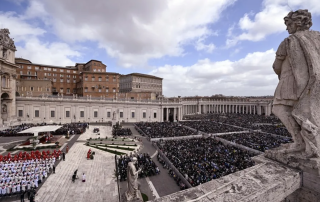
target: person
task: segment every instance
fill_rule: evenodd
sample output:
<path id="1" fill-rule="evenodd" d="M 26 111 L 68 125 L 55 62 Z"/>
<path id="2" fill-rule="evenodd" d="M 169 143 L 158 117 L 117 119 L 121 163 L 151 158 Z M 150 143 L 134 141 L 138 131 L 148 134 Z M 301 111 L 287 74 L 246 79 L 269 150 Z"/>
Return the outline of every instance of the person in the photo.
<path id="1" fill-rule="evenodd" d="M 65 161 L 65 152 L 63 152 L 62 155 L 63 161 Z"/>
<path id="2" fill-rule="evenodd" d="M 82 178 L 82 182 L 85 182 L 86 180 L 85 172 L 84 174 L 83 172 Z"/>
<path id="3" fill-rule="evenodd" d="M 133 157 L 131 162 L 128 163 L 127 172 L 128 188 L 126 192 L 127 199 L 138 198 L 138 184 L 137 180 L 139 172 L 141 172 L 141 170 L 140 168 L 137 172 L 135 165 L 137 161 L 137 158 L 135 157 Z"/>
<path id="4" fill-rule="evenodd" d="M 55 165 L 53 165 L 52 169 L 53 167 L 53 172 L 55 175 Z"/>
<path id="5" fill-rule="evenodd" d="M 286 127 L 292 136 L 294 142 L 281 151 L 285 153 L 298 152 L 303 152 L 306 157 L 314 155 L 320 157 L 320 142 L 315 138 L 320 122 L 317 113 L 313 111 L 320 106 L 320 101 L 319 97 L 320 91 L 319 87 L 320 79 L 320 69 L 318 60 L 320 56 L 319 50 L 320 46 L 319 36 L 319 32 L 309 30 L 312 25 L 311 13 L 306 10 L 291 11 L 284 19 L 285 24 L 290 35 L 280 44 L 276 53 L 276 58 L 273 65 L 273 68 L 279 79 L 278 85 L 275 91 L 272 111 L 282 122 Z"/>
<path id="6" fill-rule="evenodd" d="M 68 153 L 69 149 L 68 145 L 66 148 L 66 153 Z"/>
<path id="7" fill-rule="evenodd" d="M 22 191 L 21 190 L 20 197 L 21 202 L 24 202 L 24 197 L 25 193 L 26 192 Z"/>

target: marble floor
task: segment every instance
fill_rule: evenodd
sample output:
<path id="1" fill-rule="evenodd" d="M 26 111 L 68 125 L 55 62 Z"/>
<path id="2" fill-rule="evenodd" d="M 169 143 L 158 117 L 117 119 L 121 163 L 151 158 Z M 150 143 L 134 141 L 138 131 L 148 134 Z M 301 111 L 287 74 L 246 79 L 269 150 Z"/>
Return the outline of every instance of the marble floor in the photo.
<path id="1" fill-rule="evenodd" d="M 83 142 L 75 142 L 66 155 L 66 160 L 59 163 L 56 169 L 56 174 L 50 175 L 38 192 L 36 198 L 37 202 L 70 202 L 74 201 L 81 202 L 89 202 L 87 201 L 101 202 L 105 201 L 112 202 L 117 202 L 118 198 L 117 183 L 113 177 L 115 168 L 114 155 L 100 150 L 94 149 L 95 153 L 94 160 L 87 160 L 86 155 L 89 147 L 85 146 Z M 78 140 L 85 140 L 91 137 L 94 138 L 98 136 L 93 133 L 94 126 L 91 126 L 84 134 L 80 136 Z M 111 136 L 111 127 L 104 126 L 100 126 L 100 137 Z M 79 178 L 73 183 L 71 179 L 73 173 L 77 168 Z M 82 182 L 82 173 L 85 173 L 86 177 L 86 182 Z"/>

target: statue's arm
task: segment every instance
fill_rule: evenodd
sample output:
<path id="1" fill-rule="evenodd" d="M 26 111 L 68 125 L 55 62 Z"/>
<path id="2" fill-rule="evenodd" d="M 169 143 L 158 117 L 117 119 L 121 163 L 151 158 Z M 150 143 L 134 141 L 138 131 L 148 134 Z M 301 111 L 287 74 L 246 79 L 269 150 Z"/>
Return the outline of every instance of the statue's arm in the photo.
<path id="1" fill-rule="evenodd" d="M 276 51 L 276 56 L 275 60 L 273 64 L 273 69 L 274 71 L 278 76 L 280 79 L 281 71 L 282 64 L 285 59 L 287 55 L 286 46 L 286 40 L 284 40 L 279 46 L 277 52 Z"/>

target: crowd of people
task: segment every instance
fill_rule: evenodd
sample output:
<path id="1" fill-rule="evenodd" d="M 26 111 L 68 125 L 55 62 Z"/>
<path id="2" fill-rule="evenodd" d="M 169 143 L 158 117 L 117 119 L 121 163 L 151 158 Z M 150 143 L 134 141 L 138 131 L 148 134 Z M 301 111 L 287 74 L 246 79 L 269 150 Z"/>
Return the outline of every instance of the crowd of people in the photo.
<path id="1" fill-rule="evenodd" d="M 231 134 L 218 136 L 229 141 L 249 147 L 253 149 L 258 150 L 263 152 L 269 149 L 275 148 L 280 146 L 282 144 L 291 143 L 293 139 L 286 137 L 281 138 L 279 137 L 275 137 L 269 134 L 261 133 L 240 133 L 236 134 Z"/>
<path id="2" fill-rule="evenodd" d="M 137 154 L 136 159 L 137 157 L 137 161 L 135 165 L 136 169 L 137 170 L 141 169 L 141 173 L 140 171 L 138 175 L 140 179 L 141 178 L 155 175 L 160 174 L 160 171 L 158 167 L 151 158 L 148 154 L 144 153 L 139 153 L 141 154 Z M 131 162 L 132 162 L 133 155 L 128 155 L 130 156 L 125 155 L 127 156 L 120 156 L 118 159 L 117 157 L 118 176 L 120 181 L 126 181 L 127 179 L 127 171 L 128 163 Z"/>
<path id="3" fill-rule="evenodd" d="M 51 132 L 52 135 L 65 135 L 69 132 L 70 135 L 77 134 L 81 134 L 85 132 L 88 125 L 87 123 L 66 123 L 68 124 L 63 124 L 61 128 L 60 128 L 55 131 Z M 33 134 L 31 132 L 30 134 L 26 133 L 18 133 L 29 128 L 34 127 L 47 125 L 46 123 L 42 123 L 40 124 L 23 124 L 15 126 L 13 126 L 10 128 L 5 129 L 0 131 L 0 136 L 33 136 Z M 39 135 L 45 134 L 43 133 L 39 133 Z"/>
<path id="4" fill-rule="evenodd" d="M 203 120 L 199 121 L 187 121 L 179 122 L 182 124 L 189 127 L 198 130 L 196 131 L 201 131 L 207 133 L 219 133 L 232 132 L 243 131 L 243 129 L 223 124 L 216 122 L 206 120 Z"/>
<path id="5" fill-rule="evenodd" d="M 113 127 L 112 133 L 113 137 L 115 137 L 122 136 L 120 137 L 128 136 L 132 136 L 132 130 L 131 132 L 130 128 L 126 128 L 114 129 Z"/>
<path id="6" fill-rule="evenodd" d="M 77 135 L 81 134 L 85 132 L 88 126 L 88 123 L 66 123 L 68 124 L 63 124 L 62 127 L 51 133 L 54 135 L 64 135 L 68 133 L 68 131 L 70 135 Z"/>
<path id="7" fill-rule="evenodd" d="M 58 159 L 61 154 L 61 150 L 50 153 L 49 151 L 45 152 L 46 151 L 41 152 L 37 151 L 29 153 L 25 152 L 21 152 L 11 157 L 10 153 L 4 156 L 0 155 L 0 193 L 1 197 L 15 195 L 20 193 L 23 197 L 26 192 L 29 194 L 35 190 L 44 180 L 50 173 L 55 172 L 55 166 L 54 166 L 56 159 Z"/>
<path id="8" fill-rule="evenodd" d="M 164 168 L 168 168 L 169 170 L 168 174 L 172 177 L 180 188 L 182 190 L 186 189 L 187 187 L 183 182 L 181 179 L 173 169 L 167 165 L 163 157 L 160 153 L 158 153 L 157 158 L 157 160 L 161 163 Z"/>
<path id="9" fill-rule="evenodd" d="M 140 123 L 136 123 L 136 126 L 140 129 L 136 129 L 138 130 L 141 129 L 145 135 L 146 135 L 151 138 L 158 138 L 171 137 L 186 136 L 193 135 L 197 134 L 195 132 L 191 130 L 186 128 L 179 124 L 171 122 L 151 122 L 153 123 L 147 122 L 138 122 Z"/>
<path id="10" fill-rule="evenodd" d="M 291 135 L 286 128 L 280 125 L 257 125 L 257 129 L 255 130 L 262 130 L 260 131 L 265 132 L 278 135 L 282 136 L 289 137 L 291 138 L 292 136 Z"/>
<path id="11" fill-rule="evenodd" d="M 158 147 L 166 156 L 193 187 L 203 183 L 216 179 L 234 172 L 245 169 L 254 165 L 256 163 L 250 158 L 254 155 L 247 151 L 231 146 L 227 146 L 213 138 L 193 138 L 195 139 L 165 141 L 157 142 Z"/>

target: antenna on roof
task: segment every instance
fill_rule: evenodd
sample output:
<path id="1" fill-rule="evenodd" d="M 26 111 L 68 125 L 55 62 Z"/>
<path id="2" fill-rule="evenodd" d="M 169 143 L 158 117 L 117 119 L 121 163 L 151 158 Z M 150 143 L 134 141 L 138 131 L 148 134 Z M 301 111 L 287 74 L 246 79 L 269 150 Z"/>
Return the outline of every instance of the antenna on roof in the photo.
<path id="1" fill-rule="evenodd" d="M 290 11 L 294 11 L 293 10 L 290 6 L 289 4 L 289 0 L 287 0 L 287 5 L 290 9 Z"/>

